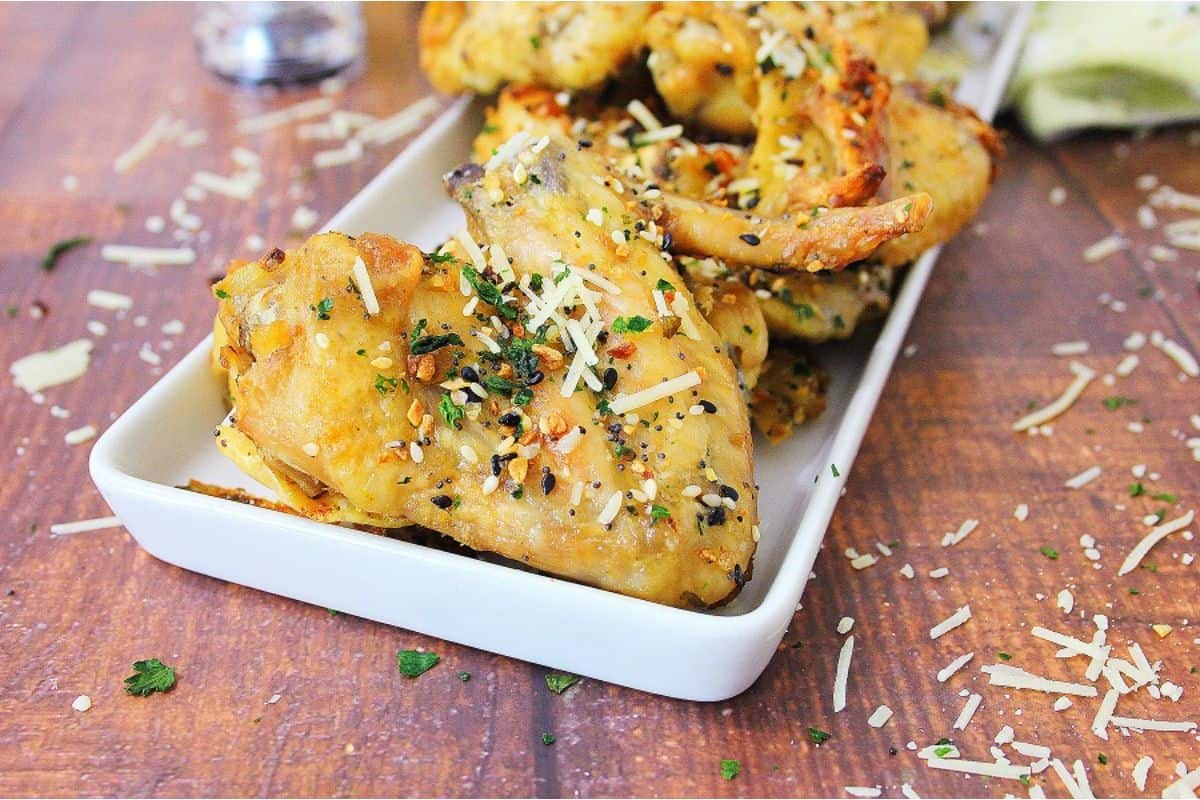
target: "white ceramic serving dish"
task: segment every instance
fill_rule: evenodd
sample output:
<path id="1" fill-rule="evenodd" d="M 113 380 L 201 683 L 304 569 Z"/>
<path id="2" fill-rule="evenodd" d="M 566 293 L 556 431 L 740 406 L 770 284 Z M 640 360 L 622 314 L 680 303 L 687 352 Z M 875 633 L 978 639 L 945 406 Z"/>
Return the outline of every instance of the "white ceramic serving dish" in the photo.
<path id="1" fill-rule="evenodd" d="M 682 611 L 496 563 L 244 505 L 174 488 L 192 478 L 269 495 L 218 454 L 211 430 L 225 415 L 219 384 L 208 368 L 209 339 L 202 342 L 105 432 L 92 451 L 90 466 L 94 482 L 132 535 L 151 554 L 184 568 L 344 612 L 557 668 L 665 695 L 696 700 L 722 700 L 744 691 L 764 670 L 793 615 L 841 489 L 936 259 L 936 250 L 923 256 L 909 272 L 882 333 L 823 348 L 822 357 L 833 378 L 826 414 L 781 446 L 757 449 L 762 536 L 751 581 L 733 604 L 714 612 Z M 325 226 L 349 233 L 386 232 L 430 249 L 461 225 L 461 212 L 442 192 L 441 174 L 465 161 L 480 119 L 478 103 L 456 103 Z M 1000 4 L 984 8 L 998 34 L 963 84 L 959 97 L 990 117 L 995 110 L 1016 55 L 1028 8 Z M 833 477 L 829 464 L 837 464 L 842 478 Z"/>

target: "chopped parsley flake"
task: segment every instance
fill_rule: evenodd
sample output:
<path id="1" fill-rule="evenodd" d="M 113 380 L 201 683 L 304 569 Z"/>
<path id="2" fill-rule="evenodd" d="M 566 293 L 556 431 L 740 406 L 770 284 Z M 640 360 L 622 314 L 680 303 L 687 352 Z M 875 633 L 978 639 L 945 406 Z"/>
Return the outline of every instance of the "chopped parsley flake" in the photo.
<path id="1" fill-rule="evenodd" d="M 639 315 L 635 315 L 630 317 L 617 317 L 614 321 L 612 327 L 613 332 L 620 334 L 629 333 L 629 332 L 638 333 L 644 332 L 653 324 L 652 321 Z"/>
<path id="2" fill-rule="evenodd" d="M 334 306 L 334 301 L 330 298 L 326 297 L 321 300 L 312 308 L 316 313 L 319 320 L 329 320 L 331 312 Z"/>
<path id="3" fill-rule="evenodd" d="M 1103 753 L 1098 753 L 1098 762 L 1102 765 L 1108 765 L 1108 757 Z"/>
<path id="4" fill-rule="evenodd" d="M 545 681 L 548 689 L 556 694 L 561 695 L 570 687 L 579 681 L 579 677 L 568 673 L 548 673 L 545 677 Z"/>
<path id="5" fill-rule="evenodd" d="M 398 667 L 402 675 L 408 678 L 415 678 L 421 675 L 439 663 L 440 658 L 437 654 L 412 650 L 399 650 L 397 654 Z"/>
<path id="6" fill-rule="evenodd" d="M 546 732 L 541 735 L 541 740 L 542 744 L 546 746 L 550 746 L 554 744 L 556 740 L 556 736 L 554 734 Z"/>
<path id="7" fill-rule="evenodd" d="M 1129 493 L 1130 497 L 1138 497 L 1146 494 L 1146 490 L 1144 486 L 1141 482 L 1136 482 L 1129 485 Z"/>
<path id="8" fill-rule="evenodd" d="M 438 252 L 436 253 L 430 253 L 426 256 L 434 263 L 442 263 L 453 262 L 456 260 L 452 253 L 446 252 Z"/>
<path id="9" fill-rule="evenodd" d="M 1158 501 L 1173 504 L 1177 502 L 1177 497 L 1175 494 L 1168 492 L 1163 492 L 1153 495 L 1152 494 L 1152 499 Z"/>
<path id="10" fill-rule="evenodd" d="M 450 332 L 446 334 L 423 336 L 413 339 L 410 343 L 410 353 L 414 355 L 421 355 L 433 352 L 449 345 L 463 346 L 463 341 L 457 333 Z"/>
<path id="11" fill-rule="evenodd" d="M 479 274 L 473 267 L 464 266 L 461 273 L 483 301 L 495 307 L 500 316 L 511 320 L 517 317 L 518 311 L 515 307 L 505 305 L 499 288 Z"/>
<path id="12" fill-rule="evenodd" d="M 230 297 L 229 293 L 223 289 L 214 289 L 215 296 L 220 299 L 226 299 Z"/>
<path id="13" fill-rule="evenodd" d="M 471 677 L 471 673 L 464 671 L 457 672 L 457 676 L 460 681 L 465 683 L 470 681 Z"/>
<path id="14" fill-rule="evenodd" d="M 164 664 L 158 659 L 150 659 L 134 662 L 132 666 L 135 674 L 124 679 L 125 691 L 131 695 L 145 697 L 156 692 L 167 692 L 174 686 L 176 682 L 174 669 Z"/>
<path id="15" fill-rule="evenodd" d="M 49 248 L 41 263 L 41 270 L 50 271 L 54 269 L 63 255 L 74 249 L 88 245 L 93 242 L 93 238 L 89 236 L 78 236 L 58 241 Z"/>
<path id="16" fill-rule="evenodd" d="M 829 733 L 821 730 L 815 727 L 810 726 L 806 728 L 810 738 L 813 743 L 819 745 L 829 740 L 833 736 Z"/>
<path id="17" fill-rule="evenodd" d="M 669 282 L 664 279 L 659 279 L 656 284 L 656 289 L 663 292 L 672 291 L 676 291 L 675 287 Z"/>
<path id="18" fill-rule="evenodd" d="M 465 409 L 461 406 L 455 404 L 451 398 L 449 393 L 444 393 L 439 403 L 439 410 L 447 425 L 457 430 L 462 430 L 461 420 L 465 417 Z"/>
<path id="19" fill-rule="evenodd" d="M 1103 403 L 1106 408 L 1111 411 L 1116 410 L 1122 407 L 1135 404 L 1136 400 L 1126 396 L 1114 395 L 1104 398 Z"/>
<path id="20" fill-rule="evenodd" d="M 840 477 L 840 473 L 841 474 L 836 465 L 831 463 L 830 468 L 831 466 L 831 473 L 834 478 Z"/>
<path id="21" fill-rule="evenodd" d="M 1012 655 L 1003 651 L 1001 651 L 996 654 L 1001 660 L 1008 661 L 1012 659 Z"/>
<path id="22" fill-rule="evenodd" d="M 740 774 L 741 766 L 739 760 L 729 759 L 722 759 L 720 763 L 720 770 L 722 778 L 726 780 L 733 780 Z"/>
<path id="23" fill-rule="evenodd" d="M 1039 549 L 1042 555 L 1052 560 L 1057 560 L 1059 557 L 1059 552 L 1055 549 L 1047 545 L 1042 545 Z"/>
<path id="24" fill-rule="evenodd" d="M 395 390 L 398 384 L 397 378 L 385 376 L 381 374 L 377 374 L 374 381 L 374 387 L 379 394 L 384 395 Z"/>
<path id="25" fill-rule="evenodd" d="M 660 520 L 670 518 L 671 515 L 669 509 L 661 505 L 653 504 L 651 507 L 652 526 Z"/>

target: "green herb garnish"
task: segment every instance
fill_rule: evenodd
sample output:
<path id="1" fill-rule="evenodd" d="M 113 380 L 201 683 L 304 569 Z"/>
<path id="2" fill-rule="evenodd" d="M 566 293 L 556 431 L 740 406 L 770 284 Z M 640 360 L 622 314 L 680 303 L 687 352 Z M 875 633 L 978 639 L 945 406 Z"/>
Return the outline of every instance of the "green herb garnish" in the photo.
<path id="1" fill-rule="evenodd" d="M 504 304 L 500 289 L 494 284 L 484 278 L 472 267 L 464 266 L 462 270 L 463 275 L 481 299 L 494 307 L 501 316 L 507 319 L 516 319 L 518 311 L 515 307 Z"/>
<path id="2" fill-rule="evenodd" d="M 135 674 L 124 679 L 125 691 L 131 695 L 145 697 L 156 692 L 167 692 L 174 686 L 176 681 L 174 669 L 167 666 L 156 658 L 134 662 L 132 666 Z"/>
<path id="3" fill-rule="evenodd" d="M 669 509 L 663 506 L 656 504 L 652 504 L 651 508 L 652 526 L 660 520 L 670 518 L 671 515 Z"/>
<path id="4" fill-rule="evenodd" d="M 729 759 L 722 759 L 720 763 L 720 770 L 722 778 L 726 780 L 732 780 L 740 774 L 741 766 L 739 760 Z"/>
<path id="5" fill-rule="evenodd" d="M 549 732 L 541 734 L 541 740 L 542 744 L 546 746 L 550 746 L 554 744 L 556 740 L 555 735 Z"/>
<path id="6" fill-rule="evenodd" d="M 49 248 L 41 263 L 41 270 L 50 271 L 54 269 L 63 255 L 74 249 L 88 245 L 93 242 L 93 238 L 89 236 L 77 236 L 58 241 Z"/>
<path id="7" fill-rule="evenodd" d="M 1055 549 L 1047 545 L 1042 545 L 1039 549 L 1042 555 L 1051 560 L 1057 560 L 1059 557 L 1059 552 Z"/>
<path id="8" fill-rule="evenodd" d="M 1106 408 L 1111 411 L 1116 410 L 1124 406 L 1136 404 L 1136 400 L 1126 396 L 1114 395 L 1104 398 L 1103 403 Z"/>
<path id="9" fill-rule="evenodd" d="M 641 333 L 648 329 L 653 323 L 652 321 L 639 315 L 635 315 L 630 317 L 617 317 L 614 321 L 612 327 L 612 331 L 619 334 L 623 334 L 631 332 L 636 333 Z"/>
<path id="10" fill-rule="evenodd" d="M 398 382 L 397 378 L 385 376 L 381 374 L 377 374 L 374 381 L 374 387 L 379 394 L 385 395 L 396 389 Z"/>
<path id="11" fill-rule="evenodd" d="M 806 728 L 810 738 L 813 743 L 819 745 L 829 740 L 833 736 L 829 733 L 821 730 L 815 727 L 810 726 Z"/>
<path id="12" fill-rule="evenodd" d="M 334 301 L 330 298 L 326 297 L 319 301 L 316 305 L 311 307 L 316 313 L 319 320 L 329 320 L 334 306 Z"/>
<path id="13" fill-rule="evenodd" d="M 545 677 L 545 681 L 548 689 L 556 694 L 561 695 L 570 687 L 579 681 L 579 677 L 568 673 L 548 673 Z"/>
<path id="14" fill-rule="evenodd" d="M 461 420 L 465 417 L 465 409 L 461 406 L 457 405 L 451 398 L 449 393 L 444 393 L 439 402 L 439 410 L 447 425 L 457 430 L 462 430 Z"/>
<path id="15" fill-rule="evenodd" d="M 408 678 L 416 678 L 430 669 L 440 661 L 440 657 L 436 654 L 428 652 L 422 652 L 414 650 L 399 650 L 397 654 L 397 663 L 401 674 Z"/>

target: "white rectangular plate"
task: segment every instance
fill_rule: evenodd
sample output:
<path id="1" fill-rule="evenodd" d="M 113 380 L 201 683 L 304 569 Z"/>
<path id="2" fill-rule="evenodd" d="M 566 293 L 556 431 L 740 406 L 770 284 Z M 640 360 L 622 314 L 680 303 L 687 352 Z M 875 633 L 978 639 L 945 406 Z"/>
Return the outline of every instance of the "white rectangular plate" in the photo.
<path id="1" fill-rule="evenodd" d="M 763 672 L 793 615 L 845 478 L 833 478 L 828 464 L 848 472 L 938 253 L 927 253 L 909 271 L 882 333 L 822 348 L 821 356 L 833 379 L 827 412 L 781 446 L 758 448 L 756 476 L 761 486 L 761 540 L 754 564 L 754 578 L 731 605 L 713 612 L 679 610 L 483 560 L 175 489 L 192 478 L 267 494 L 217 453 L 211 430 L 225 416 L 220 386 L 208 367 L 209 340 L 205 340 L 107 430 L 92 451 L 90 466 L 94 482 L 133 536 L 151 554 L 187 569 L 464 644 L 665 695 L 698 700 L 721 700 L 742 692 Z M 462 224 L 461 211 L 443 194 L 441 175 L 466 160 L 480 120 L 479 104 L 459 101 L 377 177 L 326 226 L 346 233 L 383 232 L 431 249 Z M 961 86 L 959 98 L 991 117 L 1016 56 L 1028 9 L 998 3 L 982 9 L 997 32 Z"/>

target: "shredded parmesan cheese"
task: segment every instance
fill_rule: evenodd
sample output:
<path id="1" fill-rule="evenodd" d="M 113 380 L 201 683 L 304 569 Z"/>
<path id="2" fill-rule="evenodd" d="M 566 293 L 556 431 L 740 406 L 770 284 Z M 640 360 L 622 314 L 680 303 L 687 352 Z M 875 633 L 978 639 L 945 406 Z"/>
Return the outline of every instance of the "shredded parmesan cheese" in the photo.
<path id="1" fill-rule="evenodd" d="M 846 705 L 846 694 L 848 677 L 854 645 L 854 636 L 852 635 L 847 638 L 840 651 L 837 661 L 833 694 L 833 708 L 835 713 L 844 709 Z"/>
<path id="2" fill-rule="evenodd" d="M 870 726 L 876 728 L 881 728 L 893 717 L 893 711 L 886 705 L 880 705 L 870 716 L 867 721 Z"/>
<path id="3" fill-rule="evenodd" d="M 67 432 L 64 437 L 66 444 L 71 445 L 76 445 L 84 443 L 94 438 L 98 432 L 94 425 L 89 424 L 78 428 L 74 429 Z"/>
<path id="4" fill-rule="evenodd" d="M 63 523 L 51 524 L 50 531 L 53 536 L 66 535 L 87 532 L 121 526 L 121 521 L 115 516 L 110 516 Z"/>
<path id="5" fill-rule="evenodd" d="M 1017 780 L 1031 775 L 1031 768 L 1027 766 L 1013 765 L 994 762 L 984 762 L 961 759 L 948 759 L 935 757 L 928 759 L 927 764 L 932 768 L 966 773 L 998 778 L 1003 778 Z"/>
<path id="6" fill-rule="evenodd" d="M 601 525 L 608 525 L 615 519 L 620 509 L 622 497 L 622 493 L 618 491 L 612 494 L 600 514 L 598 520 Z"/>
<path id="7" fill-rule="evenodd" d="M 681 375 L 628 395 L 622 393 L 615 396 L 609 406 L 612 413 L 620 415 L 640 408 L 700 384 L 702 379 L 694 369 Z"/>
<path id="8" fill-rule="evenodd" d="M 1002 664 L 981 667 L 982 672 L 989 675 L 991 685 L 1022 689 L 1028 689 L 1051 693 L 1066 694 L 1090 697 L 1096 697 L 1099 693 L 1095 686 L 1052 680 L 1029 673 L 1021 669 Z"/>
<path id="9" fill-rule="evenodd" d="M 1132 550 L 1122 564 L 1118 571 L 1118 576 L 1127 574 L 1135 569 L 1154 546 L 1173 532 L 1184 529 L 1192 523 L 1195 515 L 1194 511 L 1188 511 L 1186 514 L 1169 522 L 1164 523 L 1153 528 Z"/>
<path id="10" fill-rule="evenodd" d="M 356 257 L 352 270 L 352 275 L 361 295 L 367 314 L 372 316 L 380 313 L 380 306 L 375 293 L 374 288 L 365 264 L 361 257 Z"/>
<path id="11" fill-rule="evenodd" d="M 93 343 L 86 339 L 80 339 L 53 350 L 36 352 L 19 359 L 10 365 L 10 372 L 13 376 L 15 385 L 32 395 L 46 388 L 71 382 L 82 376 L 88 369 Z"/>
<path id="12" fill-rule="evenodd" d="M 1098 465 L 1091 467 L 1066 481 L 1064 485 L 1068 488 L 1077 489 L 1081 488 L 1101 475 L 1101 469 Z"/>
<path id="13" fill-rule="evenodd" d="M 193 263 L 195 259 L 195 252 L 189 248 L 155 248 L 113 244 L 108 244 L 101 248 L 101 258 L 107 261 L 143 266 L 184 265 Z"/>
<path id="14" fill-rule="evenodd" d="M 950 631 L 958 627 L 968 621 L 971 617 L 971 611 L 968 604 L 956 610 L 951 616 L 934 626 L 930 631 L 930 638 L 935 640 Z"/>
<path id="15" fill-rule="evenodd" d="M 1013 424 L 1013 430 L 1019 432 L 1047 422 L 1059 416 L 1069 409 L 1096 376 L 1095 371 L 1077 362 L 1072 361 L 1069 367 L 1076 377 L 1059 398 L 1048 405 L 1020 419 Z"/>
<path id="16" fill-rule="evenodd" d="M 944 668 L 937 673 L 936 677 L 938 681 L 944 683 L 970 661 L 974 655 L 973 651 L 962 655 L 952 661 Z"/>
<path id="17" fill-rule="evenodd" d="M 1136 763 L 1131 773 L 1132 778 L 1138 791 L 1144 791 L 1149 771 L 1155 761 L 1149 756 L 1142 756 Z"/>
<path id="18" fill-rule="evenodd" d="M 971 693 L 967 701 L 952 727 L 959 730 L 965 730 L 982 702 L 982 695 L 975 693 Z"/>

